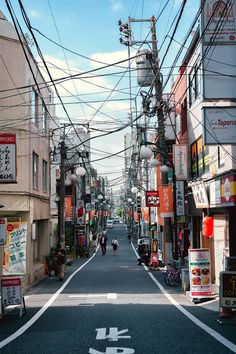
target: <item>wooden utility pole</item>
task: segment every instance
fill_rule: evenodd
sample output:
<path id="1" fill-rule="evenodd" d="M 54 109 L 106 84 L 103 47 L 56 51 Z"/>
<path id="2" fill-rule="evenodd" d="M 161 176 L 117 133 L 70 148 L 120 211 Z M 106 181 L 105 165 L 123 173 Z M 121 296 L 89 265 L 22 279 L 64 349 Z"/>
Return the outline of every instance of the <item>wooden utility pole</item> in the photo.
<path id="1" fill-rule="evenodd" d="M 60 166 L 60 190 L 59 211 L 59 238 L 60 245 L 64 247 L 65 241 L 65 218 L 64 214 L 65 208 L 65 172 L 66 174 L 65 167 L 66 155 L 65 134 L 65 124 L 64 127 L 62 139 L 60 143 L 60 159 L 61 157 Z"/>

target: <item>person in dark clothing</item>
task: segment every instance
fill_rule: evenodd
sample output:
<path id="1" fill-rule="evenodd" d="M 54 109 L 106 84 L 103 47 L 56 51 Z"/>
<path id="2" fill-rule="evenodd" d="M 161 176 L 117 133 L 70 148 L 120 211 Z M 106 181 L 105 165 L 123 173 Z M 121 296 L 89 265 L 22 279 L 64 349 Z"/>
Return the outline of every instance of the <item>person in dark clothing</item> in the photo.
<path id="1" fill-rule="evenodd" d="M 61 248 L 58 253 L 57 256 L 58 275 L 58 279 L 59 281 L 63 281 L 64 279 L 65 268 L 66 258 L 66 254 L 65 249 Z"/>
<path id="2" fill-rule="evenodd" d="M 100 238 L 100 245 L 102 250 L 102 254 L 105 255 L 106 251 L 107 239 L 107 237 L 105 233 L 103 233 Z"/>

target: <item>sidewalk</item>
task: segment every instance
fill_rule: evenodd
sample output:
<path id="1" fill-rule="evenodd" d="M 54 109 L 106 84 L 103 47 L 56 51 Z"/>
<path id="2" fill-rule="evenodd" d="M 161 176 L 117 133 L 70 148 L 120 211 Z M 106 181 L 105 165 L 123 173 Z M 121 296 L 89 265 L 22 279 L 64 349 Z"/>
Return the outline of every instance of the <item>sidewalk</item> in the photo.
<path id="1" fill-rule="evenodd" d="M 177 285 L 173 287 L 170 287 L 166 285 L 163 279 L 163 275 L 165 271 L 165 269 L 160 268 L 160 273 L 159 271 L 160 276 L 158 276 L 158 279 L 166 290 L 170 289 L 174 289 L 177 293 L 185 295 L 188 301 L 194 306 L 199 306 L 206 309 L 216 312 L 219 312 L 219 296 L 218 292 L 213 289 L 213 296 L 206 299 L 203 298 L 198 300 L 194 302 L 190 295 L 190 291 L 184 291 L 181 285 Z"/>

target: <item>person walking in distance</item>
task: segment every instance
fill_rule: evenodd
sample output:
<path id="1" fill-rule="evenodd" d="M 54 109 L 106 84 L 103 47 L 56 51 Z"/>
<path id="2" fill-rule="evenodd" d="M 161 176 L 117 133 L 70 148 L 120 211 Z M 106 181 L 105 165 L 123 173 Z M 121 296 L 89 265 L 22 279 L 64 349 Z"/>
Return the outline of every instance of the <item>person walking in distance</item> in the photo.
<path id="1" fill-rule="evenodd" d="M 119 248 L 119 243 L 116 237 L 114 237 L 111 244 L 113 249 L 113 254 L 116 255 L 117 254 L 118 246 Z"/>
<path id="2" fill-rule="evenodd" d="M 107 236 L 106 236 L 105 232 L 103 232 L 100 238 L 100 245 L 102 250 L 102 254 L 105 255 L 106 251 L 107 240 Z"/>
<path id="3" fill-rule="evenodd" d="M 64 279 L 65 268 L 66 258 L 66 254 L 65 249 L 61 248 L 58 253 L 57 256 L 58 275 L 58 279 L 59 281 L 63 281 Z"/>

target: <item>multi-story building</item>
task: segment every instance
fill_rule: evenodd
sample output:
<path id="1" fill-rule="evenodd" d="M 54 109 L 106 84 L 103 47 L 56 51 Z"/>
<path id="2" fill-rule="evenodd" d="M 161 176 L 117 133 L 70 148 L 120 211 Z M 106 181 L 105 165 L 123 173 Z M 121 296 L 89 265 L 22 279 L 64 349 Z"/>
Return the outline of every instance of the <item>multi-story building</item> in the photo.
<path id="1" fill-rule="evenodd" d="M 3 275 L 22 275 L 23 284 L 29 284 L 43 276 L 45 271 L 44 260 L 49 251 L 50 245 L 50 160 L 49 123 L 54 114 L 51 110 L 52 104 L 52 91 L 47 85 L 40 72 L 28 45 L 23 38 L 19 39 L 13 26 L 0 12 L 0 45 L 1 49 L 0 62 L 0 70 L 1 78 L 0 83 L 1 99 L 0 122 L 0 152 L 1 156 L 0 169 L 0 198 L 2 206 L 0 213 L 1 218 L 7 218 L 7 241 L 4 247 L 4 258 Z"/>
<path id="2" fill-rule="evenodd" d="M 193 198 L 186 200 L 189 205 L 188 211 L 189 215 L 189 237 L 190 245 L 195 248 L 205 247 L 210 249 L 212 269 L 212 279 L 214 284 L 219 285 L 219 274 L 225 267 L 225 256 L 236 256 L 236 246 L 235 233 L 236 221 L 235 217 L 236 205 L 235 182 L 235 143 L 236 131 L 235 76 L 236 72 L 235 61 L 236 50 L 235 37 L 232 33 L 231 23 L 235 21 L 235 5 L 231 6 L 226 12 L 216 8 L 213 2 L 207 1 L 202 12 L 201 21 L 201 27 L 196 29 L 192 42 L 184 59 L 180 72 L 180 77 L 173 88 L 177 109 L 177 117 L 181 124 L 179 132 L 180 143 L 188 143 L 189 161 L 189 169 L 188 184 L 191 189 Z M 205 238 L 202 231 L 203 219 L 206 214 L 213 218 L 213 233 Z"/>

